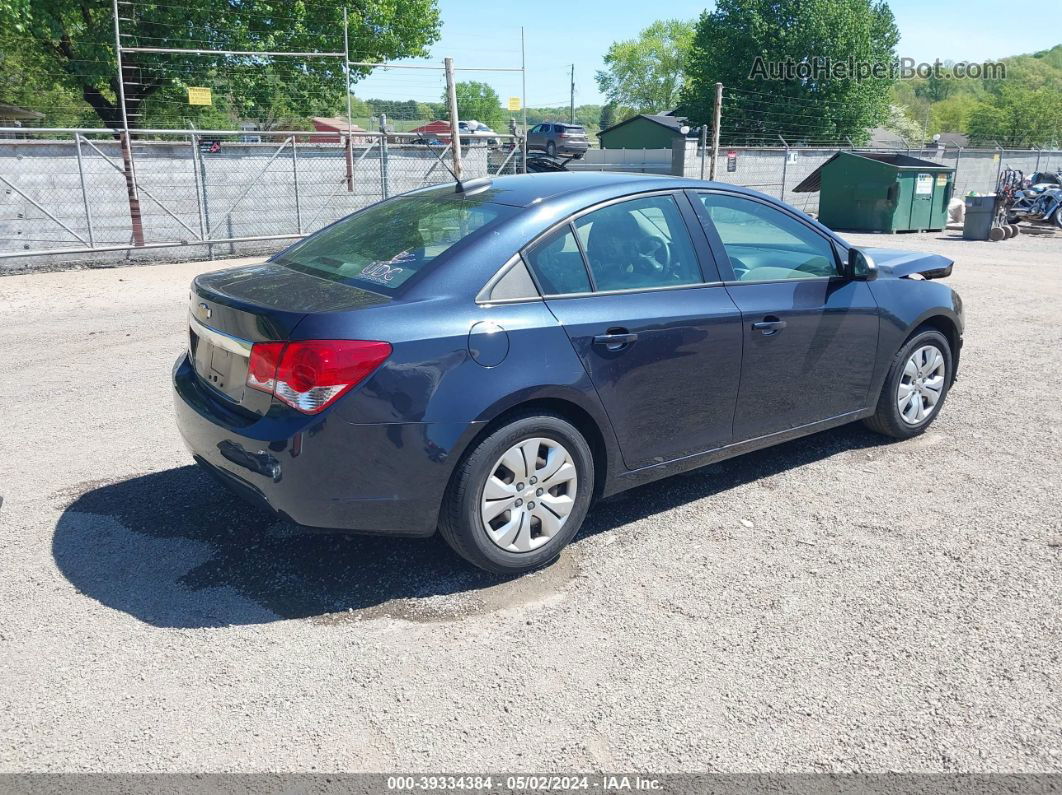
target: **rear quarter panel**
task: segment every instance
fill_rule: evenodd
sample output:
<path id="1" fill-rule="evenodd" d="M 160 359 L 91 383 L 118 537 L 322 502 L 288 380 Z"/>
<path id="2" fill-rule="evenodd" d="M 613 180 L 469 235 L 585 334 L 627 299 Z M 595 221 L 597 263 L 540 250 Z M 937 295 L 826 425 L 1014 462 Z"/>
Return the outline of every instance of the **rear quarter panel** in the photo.
<path id="1" fill-rule="evenodd" d="M 564 400 L 579 407 L 595 421 L 604 439 L 607 471 L 615 472 L 619 462 L 614 436 L 592 384 L 561 325 L 540 299 L 510 304 L 482 305 L 450 298 L 394 304 L 378 310 L 309 316 L 296 330 L 296 338 L 349 338 L 386 340 L 394 346 L 391 356 L 366 382 L 336 404 L 331 416 L 351 424 L 427 424 L 439 429 L 432 443 L 440 459 L 452 466 L 479 432 L 499 415 L 529 401 L 543 399 Z M 503 328 L 509 349 L 500 363 L 488 367 L 476 362 L 469 350 L 469 331 L 479 322 L 489 322 Z"/>

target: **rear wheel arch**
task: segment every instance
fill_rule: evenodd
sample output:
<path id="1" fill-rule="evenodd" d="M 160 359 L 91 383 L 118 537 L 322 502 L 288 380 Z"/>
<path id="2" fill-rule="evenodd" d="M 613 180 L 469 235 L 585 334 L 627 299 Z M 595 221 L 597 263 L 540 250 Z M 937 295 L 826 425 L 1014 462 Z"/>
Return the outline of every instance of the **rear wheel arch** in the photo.
<path id="1" fill-rule="evenodd" d="M 573 401 L 556 397 L 539 397 L 517 403 L 502 411 L 482 426 L 465 446 L 457 463 L 451 472 L 449 487 L 464 461 L 483 439 L 487 438 L 499 428 L 512 422 L 518 418 L 537 415 L 553 415 L 565 420 L 575 427 L 585 438 L 593 456 L 594 468 L 594 499 L 601 495 L 607 480 L 611 461 L 603 430 L 591 413 Z"/>

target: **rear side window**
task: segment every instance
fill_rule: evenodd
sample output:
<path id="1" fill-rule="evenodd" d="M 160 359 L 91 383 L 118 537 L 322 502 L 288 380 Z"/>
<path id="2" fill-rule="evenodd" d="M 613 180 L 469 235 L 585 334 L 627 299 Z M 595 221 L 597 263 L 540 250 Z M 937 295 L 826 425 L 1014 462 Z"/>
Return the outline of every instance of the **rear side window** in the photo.
<path id="1" fill-rule="evenodd" d="M 428 269 L 433 262 L 459 241 L 512 215 L 515 208 L 478 201 L 473 198 L 453 199 L 399 197 L 363 210 L 307 238 L 281 255 L 276 261 L 293 269 L 341 282 L 366 286 L 375 291 L 389 292 L 397 289 L 416 275 Z"/>
<path id="2" fill-rule="evenodd" d="M 591 292 L 591 287 L 582 256 L 570 226 L 566 224 L 538 243 L 527 255 L 528 263 L 537 278 L 543 293 L 552 295 Z"/>

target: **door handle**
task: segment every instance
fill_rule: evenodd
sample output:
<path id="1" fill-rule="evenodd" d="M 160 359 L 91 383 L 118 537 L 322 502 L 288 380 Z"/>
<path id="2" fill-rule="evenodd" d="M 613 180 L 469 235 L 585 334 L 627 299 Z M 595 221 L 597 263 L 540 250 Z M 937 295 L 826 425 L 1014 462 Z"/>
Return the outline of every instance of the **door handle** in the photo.
<path id="1" fill-rule="evenodd" d="M 752 323 L 752 331 L 759 331 L 765 336 L 775 335 L 787 326 L 787 322 L 772 316 L 768 316 L 762 321 Z"/>
<path id="2" fill-rule="evenodd" d="M 594 336 L 592 341 L 596 345 L 602 345 L 611 350 L 618 350 L 631 344 L 636 341 L 638 337 L 638 333 L 631 333 L 621 329 L 611 330 L 607 333 Z"/>

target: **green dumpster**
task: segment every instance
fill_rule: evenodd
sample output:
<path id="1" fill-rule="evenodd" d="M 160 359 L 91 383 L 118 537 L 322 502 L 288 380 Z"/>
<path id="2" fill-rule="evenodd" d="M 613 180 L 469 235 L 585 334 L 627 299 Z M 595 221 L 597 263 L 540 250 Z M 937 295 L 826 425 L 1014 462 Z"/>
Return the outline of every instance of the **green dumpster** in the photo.
<path id="1" fill-rule="evenodd" d="M 953 192 L 954 169 L 935 162 L 897 153 L 864 153 L 847 151 L 838 153 L 824 163 L 795 188 L 794 192 L 821 192 L 819 203 L 819 221 L 835 230 L 892 232 L 940 230 L 946 226 L 948 202 Z"/>

